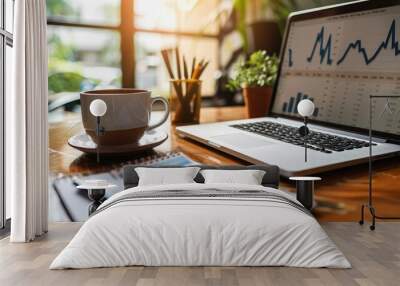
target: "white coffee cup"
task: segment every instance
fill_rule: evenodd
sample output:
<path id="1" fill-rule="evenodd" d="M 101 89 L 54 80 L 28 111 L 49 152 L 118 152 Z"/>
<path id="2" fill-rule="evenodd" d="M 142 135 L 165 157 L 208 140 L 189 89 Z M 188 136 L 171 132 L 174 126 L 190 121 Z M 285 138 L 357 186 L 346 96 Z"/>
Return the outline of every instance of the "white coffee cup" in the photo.
<path id="1" fill-rule="evenodd" d="M 83 125 L 86 132 L 91 137 L 93 141 L 100 145 L 120 145 L 136 143 L 144 134 L 145 131 L 153 129 L 161 125 L 168 119 L 169 111 L 168 101 L 161 97 L 151 97 L 151 91 L 135 89 L 107 89 L 105 90 L 95 90 L 82 92 L 80 95 L 82 119 Z M 90 113 L 90 103 L 96 99 L 101 99 L 107 104 L 107 111 L 101 118 L 101 127 L 104 128 L 104 133 L 100 136 L 96 136 L 96 118 Z M 152 125 L 149 125 L 153 104 L 157 101 L 163 102 L 165 109 L 164 114 L 160 121 Z"/>

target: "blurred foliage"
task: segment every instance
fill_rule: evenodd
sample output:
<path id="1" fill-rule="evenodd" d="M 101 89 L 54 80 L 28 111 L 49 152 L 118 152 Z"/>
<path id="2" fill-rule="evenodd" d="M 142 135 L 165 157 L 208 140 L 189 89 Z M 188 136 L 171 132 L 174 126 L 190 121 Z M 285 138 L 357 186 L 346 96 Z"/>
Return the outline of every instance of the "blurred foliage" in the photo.
<path id="1" fill-rule="evenodd" d="M 236 22 L 237 27 L 236 27 L 238 31 L 242 38 L 243 51 L 247 51 L 248 49 L 248 42 L 246 17 L 247 11 L 247 1 L 245 0 L 234 0 L 233 4 L 238 17 L 237 18 L 237 24 Z"/>
<path id="2" fill-rule="evenodd" d="M 48 83 L 48 88 L 51 94 L 57 93 L 65 91 L 80 91 L 81 83 L 85 78 L 80 73 L 79 67 L 75 66 L 77 65 L 73 63 L 75 48 L 71 45 L 64 44 L 58 35 L 54 34 L 51 34 L 48 39 L 49 49 L 50 53 L 48 67 L 49 72 Z M 72 72 L 60 72 L 60 70 L 75 70 Z"/>
<path id="3" fill-rule="evenodd" d="M 87 79 L 78 73 L 70 72 L 61 72 L 49 75 L 48 80 L 48 88 L 52 93 L 67 92 L 78 92 L 82 90 L 84 86 L 97 86 L 100 82 L 99 80 L 91 79 Z"/>
<path id="4" fill-rule="evenodd" d="M 47 15 L 76 15 L 79 13 L 73 9 L 68 0 L 46 0 L 46 5 Z"/>
<path id="5" fill-rule="evenodd" d="M 48 38 L 48 44 L 50 45 L 51 59 L 66 60 L 73 61 L 74 59 L 74 54 L 75 50 L 73 46 L 74 45 L 70 45 L 63 43 L 59 35 L 52 33 Z"/>
<path id="6" fill-rule="evenodd" d="M 235 68 L 235 74 L 233 78 L 228 82 L 227 88 L 233 91 L 237 90 L 243 87 L 252 87 L 259 86 L 257 87 L 273 86 L 276 80 L 279 62 L 279 59 L 274 55 L 270 56 L 264 51 L 257 51 L 250 55 L 249 60 L 238 64 Z"/>

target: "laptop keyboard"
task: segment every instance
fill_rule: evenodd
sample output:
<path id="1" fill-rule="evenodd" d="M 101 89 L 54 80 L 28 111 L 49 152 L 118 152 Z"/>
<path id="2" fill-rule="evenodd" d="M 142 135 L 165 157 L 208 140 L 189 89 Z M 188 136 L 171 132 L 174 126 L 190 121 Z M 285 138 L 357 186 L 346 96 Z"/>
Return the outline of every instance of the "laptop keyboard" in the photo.
<path id="1" fill-rule="evenodd" d="M 298 133 L 298 128 L 273 122 L 264 121 L 262 122 L 248 123 L 232 125 L 230 126 L 238 129 L 269 137 L 288 143 L 301 146 L 304 146 L 304 138 Z M 369 142 L 365 141 L 348 138 L 315 131 L 310 131 L 307 140 L 307 148 L 325 153 L 339 152 L 367 147 L 369 147 Z M 377 145 L 373 143 L 372 145 Z"/>

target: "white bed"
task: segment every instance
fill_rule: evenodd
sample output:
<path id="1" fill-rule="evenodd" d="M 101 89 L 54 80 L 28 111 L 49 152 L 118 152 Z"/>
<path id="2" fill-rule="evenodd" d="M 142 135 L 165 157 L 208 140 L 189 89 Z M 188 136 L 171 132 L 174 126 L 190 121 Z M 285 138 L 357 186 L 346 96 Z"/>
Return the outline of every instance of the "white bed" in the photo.
<path id="1" fill-rule="evenodd" d="M 306 210 L 288 193 L 272 188 L 260 186 L 231 184 L 203 184 L 193 183 L 174 185 L 137 187 L 128 189 L 113 196 L 100 206 L 98 210 L 81 228 L 73 239 L 51 264 L 50 269 L 108 267 L 135 265 L 156 266 L 277 266 L 351 268 L 350 263 L 327 235 L 313 216 Z M 201 194 L 196 196 L 190 194 Z"/>

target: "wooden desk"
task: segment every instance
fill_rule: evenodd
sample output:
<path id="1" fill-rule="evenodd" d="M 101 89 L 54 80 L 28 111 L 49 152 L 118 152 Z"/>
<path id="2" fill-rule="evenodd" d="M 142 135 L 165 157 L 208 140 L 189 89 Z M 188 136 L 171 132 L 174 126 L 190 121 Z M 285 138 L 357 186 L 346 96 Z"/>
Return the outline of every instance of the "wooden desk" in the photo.
<path id="1" fill-rule="evenodd" d="M 321 174 L 322 180 L 316 184 L 316 197 L 322 206 L 315 209 L 315 214 L 318 219 L 324 221 L 359 221 L 359 208 L 361 204 L 367 201 L 368 179 L 368 168 L 366 164 Z M 62 122 L 51 124 L 49 128 L 50 146 L 50 172 L 54 174 L 60 173 L 69 174 L 105 170 L 130 159 L 135 159 L 135 156 L 109 159 L 103 159 L 100 165 L 96 164 L 95 158 L 85 155 L 67 145 L 68 138 L 82 130 L 80 114 L 70 114 Z M 374 197 L 379 215 L 386 216 L 400 216 L 400 158 L 395 158 L 374 163 Z M 185 140 L 175 135 L 174 128 L 167 124 L 163 127 L 171 131 L 169 139 L 154 150 L 157 152 L 167 152 L 175 150 L 180 150 L 196 161 L 207 164 L 249 164 L 238 159 L 192 141 Z M 224 107 L 222 108 L 203 108 L 201 115 L 201 122 L 213 122 L 240 119 L 245 117 L 244 107 Z M 281 188 L 287 190 L 294 191 L 296 185 L 286 179 L 282 179 Z"/>

